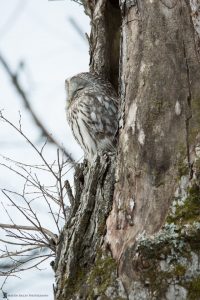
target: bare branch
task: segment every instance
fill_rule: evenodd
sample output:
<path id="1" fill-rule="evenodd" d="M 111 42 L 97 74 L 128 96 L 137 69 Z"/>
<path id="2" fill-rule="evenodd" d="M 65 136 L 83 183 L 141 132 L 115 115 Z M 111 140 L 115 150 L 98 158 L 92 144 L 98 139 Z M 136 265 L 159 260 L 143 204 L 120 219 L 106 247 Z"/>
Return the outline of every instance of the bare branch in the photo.
<path id="1" fill-rule="evenodd" d="M 14 129 L 24 137 L 24 138 L 31 146 L 37 153 L 41 158 L 44 163 L 55 178 L 58 180 L 58 179 L 55 173 L 50 166 L 44 157 L 42 153 L 38 149 L 24 133 L 22 131 L 20 126 L 20 129 L 18 128 L 6 118 L 3 115 L 1 111 L 0 112 L 0 118 L 6 122 Z"/>
<path id="2" fill-rule="evenodd" d="M 36 266 L 38 270 L 39 269 L 38 266 L 39 265 L 43 262 L 50 258 L 51 257 L 53 256 L 50 254 L 48 255 L 44 255 L 36 257 L 31 258 L 33 259 L 29 259 L 27 260 L 22 262 L 18 261 L 17 262 L 13 267 L 12 269 L 7 272 L 1 272 L 1 275 L 5 276 L 9 274 L 9 275 L 11 274 L 15 274 L 19 272 L 24 271 L 35 268 Z M 20 266 L 25 264 L 30 261 L 38 258 L 42 258 L 40 257 L 44 257 L 44 258 L 40 260 L 40 261 L 29 267 L 25 268 L 19 268 Z"/>
<path id="3" fill-rule="evenodd" d="M 5 228 L 21 230 L 36 231 L 40 231 L 40 228 L 39 228 L 32 226 L 17 225 L 5 224 L 0 223 L 0 228 Z M 44 232 L 52 239 L 56 242 L 57 242 L 57 236 L 49 230 L 45 228 L 41 227 L 42 231 Z"/>
<path id="4" fill-rule="evenodd" d="M 51 215 L 56 225 L 58 231 L 60 234 L 60 229 L 58 225 L 58 222 L 55 218 L 55 216 L 53 212 L 50 204 L 45 194 L 43 192 L 43 196 L 50 210 Z"/>
<path id="5" fill-rule="evenodd" d="M 50 243 L 49 235 L 43 230 L 43 226 L 42 228 L 39 221 L 36 217 L 36 222 L 39 224 L 37 224 L 29 217 L 28 216 L 20 207 L 15 204 L 15 203 L 11 198 L 6 192 L 8 192 L 10 191 L 2 190 L 3 193 L 12 204 L 17 208 L 28 221 L 32 224 L 34 229 L 36 228 L 44 237 L 48 242 L 49 245 Z M 16 228 L 14 229 L 19 229 L 17 228 Z M 55 236 L 54 237 L 55 239 Z"/>
<path id="6" fill-rule="evenodd" d="M 10 275 L 18 272 L 36 267 L 37 268 L 43 260 L 45 260 L 52 256 L 52 254 L 46 256 L 42 255 L 35 256 L 31 251 L 38 249 L 49 248 L 54 254 L 58 241 L 58 236 L 48 229 L 43 227 L 40 219 L 33 207 L 33 202 L 37 201 L 40 197 L 45 201 L 49 209 L 48 214 L 49 212 L 56 226 L 57 232 L 61 233 L 60 224 L 60 220 L 65 221 L 68 219 L 70 213 L 70 209 L 65 203 L 66 196 L 67 194 L 65 188 L 65 178 L 68 171 L 70 171 L 65 168 L 69 166 L 67 162 L 63 157 L 63 152 L 57 151 L 57 159 L 50 163 L 46 160 L 43 152 L 46 142 L 39 150 L 23 132 L 21 120 L 21 114 L 19 120 L 19 125 L 15 125 L 4 117 L 0 110 L 0 118 L 11 126 L 21 135 L 25 138 L 25 139 L 38 154 L 42 160 L 42 164 L 38 165 L 25 164 L 2 156 L 1 157 L 8 162 L 0 163 L 0 165 L 8 169 L 24 180 L 23 188 L 20 192 L 13 191 L 6 189 L 2 189 L 2 192 L 10 202 L 9 206 L 11 206 L 18 210 L 28 221 L 31 226 L 23 225 L 19 225 L 15 224 L 15 220 L 11 217 L 6 207 L 2 204 L 4 209 L 10 220 L 10 224 L 6 224 L 0 223 L 0 228 L 5 231 L 5 235 L 13 239 L 15 241 L 8 241 L 0 238 L 0 241 L 6 244 L 16 245 L 16 250 L 12 251 L 6 249 L 0 249 L 0 258 L 4 259 L 8 258 L 13 262 L 6 265 L 6 272 L 0 273 L 0 275 Z M 40 179 L 40 171 L 48 171 L 49 180 L 53 177 L 54 183 L 50 185 L 43 185 Z M 30 267 L 21 268 L 22 265 L 35 259 L 39 259 L 41 260 Z M 53 211 L 52 200 L 57 204 L 56 211 Z M 14 197 L 18 197 L 19 201 L 17 203 Z M 29 257 L 28 259 L 24 260 L 24 257 Z"/>
<path id="7" fill-rule="evenodd" d="M 9 257 L 10 258 L 12 256 L 20 256 L 18 255 L 22 256 L 23 253 L 30 252 L 34 250 L 39 249 L 41 248 L 41 246 L 37 246 L 28 248 L 18 251 L 11 252 L 7 251 L 5 254 L 1 255 L 0 254 L 0 258 L 5 258 Z M 29 255 L 30 257 L 30 254 Z M 42 248 L 43 246 L 44 247 L 43 245 Z"/>
<path id="8" fill-rule="evenodd" d="M 43 243 L 39 244 L 39 242 L 35 243 L 31 243 L 27 242 L 29 243 L 25 242 L 27 243 L 12 242 L 4 239 L 0 239 L 0 241 L 6 244 L 9 244 L 19 246 L 32 246 L 30 245 L 34 246 L 37 245 L 41 247 L 48 247 L 43 245 L 45 244 Z"/>
<path id="9" fill-rule="evenodd" d="M 62 165 L 60 163 L 59 148 L 57 151 L 58 170 L 58 175 L 59 173 L 58 177 L 59 191 L 60 204 L 61 203 L 63 214 L 65 218 L 66 221 L 65 205 L 64 207 L 64 204 L 63 191 L 61 177 L 62 179 Z"/>
<path id="10" fill-rule="evenodd" d="M 68 161 L 73 165 L 75 164 L 75 162 L 71 155 L 65 150 L 63 146 L 62 146 L 50 135 L 48 131 L 42 123 L 38 118 L 33 110 L 33 109 L 31 106 L 27 96 L 25 92 L 19 82 L 17 75 L 12 72 L 11 69 L 6 61 L 3 57 L 4 56 L 0 55 L 0 61 L 5 70 L 9 76 L 15 88 L 23 101 L 23 102 L 25 106 L 29 111 L 35 123 L 39 128 L 42 133 L 43 136 L 46 137 L 49 142 L 55 144 L 56 146 L 57 147 L 62 150 L 62 151 L 65 155 Z"/>

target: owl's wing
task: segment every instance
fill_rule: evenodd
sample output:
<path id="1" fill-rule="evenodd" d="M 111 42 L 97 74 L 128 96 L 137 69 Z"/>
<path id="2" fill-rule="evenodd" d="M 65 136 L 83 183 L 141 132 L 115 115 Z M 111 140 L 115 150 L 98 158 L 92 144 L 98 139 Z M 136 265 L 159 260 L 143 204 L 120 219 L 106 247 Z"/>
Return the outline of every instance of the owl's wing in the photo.
<path id="1" fill-rule="evenodd" d="M 100 143 L 100 147 L 104 148 L 106 143 L 109 148 L 114 141 L 118 126 L 118 112 L 116 103 L 116 99 L 106 96 L 108 95 L 100 94 L 89 93 L 85 93 L 80 95 L 78 99 L 79 105 L 79 111 L 83 117 L 83 121 L 93 139 L 98 141 Z"/>
<path id="2" fill-rule="evenodd" d="M 107 93 L 86 91 L 79 91 L 76 95 L 71 103 L 67 109 L 67 118 L 70 125 L 72 129 L 74 136 L 84 151 L 88 159 L 91 160 L 98 151 L 104 151 L 104 150 L 113 152 L 116 148 L 115 149 L 116 141 L 116 134 L 118 127 L 117 99 L 112 97 Z"/>

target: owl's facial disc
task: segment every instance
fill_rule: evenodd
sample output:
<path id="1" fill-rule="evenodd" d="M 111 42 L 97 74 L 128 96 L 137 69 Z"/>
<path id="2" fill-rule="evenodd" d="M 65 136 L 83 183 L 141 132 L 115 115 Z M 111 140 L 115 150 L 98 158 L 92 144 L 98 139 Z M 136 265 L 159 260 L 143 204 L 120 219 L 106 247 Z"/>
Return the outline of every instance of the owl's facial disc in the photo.
<path id="1" fill-rule="evenodd" d="M 85 88 L 87 84 L 87 82 L 78 77 L 73 77 L 69 79 L 66 79 L 65 84 L 65 86 L 68 98 L 69 103 L 71 103 L 72 100 L 73 102 L 73 99 L 77 92 Z"/>

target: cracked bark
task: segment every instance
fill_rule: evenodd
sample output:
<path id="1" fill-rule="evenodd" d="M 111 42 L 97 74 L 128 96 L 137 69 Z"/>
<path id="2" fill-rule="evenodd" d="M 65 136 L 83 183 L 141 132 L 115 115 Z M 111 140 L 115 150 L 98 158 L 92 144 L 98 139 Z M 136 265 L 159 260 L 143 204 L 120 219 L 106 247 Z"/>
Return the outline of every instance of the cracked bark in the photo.
<path id="1" fill-rule="evenodd" d="M 90 15 L 92 27 L 90 41 L 90 69 L 109 79 L 120 95 L 119 140 L 117 157 L 99 157 L 93 166 L 79 166 L 75 178 L 75 197 L 70 218 L 64 229 L 57 247 L 57 258 L 55 263 L 56 281 L 56 299 L 177 299 L 200 299 L 199 287 L 200 275 L 197 267 L 200 247 L 195 243 L 200 237 L 200 219 L 196 212 L 200 210 L 200 75 L 197 33 L 193 26 L 194 16 L 189 1 L 156 0 L 146 1 L 121 1 L 119 5 L 115 0 L 84 1 L 86 13 Z"/>

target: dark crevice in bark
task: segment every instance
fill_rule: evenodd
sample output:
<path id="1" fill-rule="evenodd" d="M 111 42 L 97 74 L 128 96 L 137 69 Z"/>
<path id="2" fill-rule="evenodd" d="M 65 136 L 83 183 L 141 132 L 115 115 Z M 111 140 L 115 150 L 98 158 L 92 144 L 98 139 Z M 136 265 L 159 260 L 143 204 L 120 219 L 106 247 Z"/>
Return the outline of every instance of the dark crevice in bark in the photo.
<path id="1" fill-rule="evenodd" d="M 187 161 L 189 170 L 190 170 L 190 178 L 191 180 L 193 176 L 193 172 L 192 165 L 190 155 L 190 138 L 189 140 L 190 134 L 190 121 L 192 117 L 192 111 L 191 102 L 192 100 L 191 83 L 190 68 L 188 59 L 187 54 L 187 44 L 184 38 L 185 34 L 184 29 L 185 19 L 184 21 L 185 15 L 183 9 L 183 3 L 181 2 L 180 12 L 180 16 L 182 21 L 182 38 L 183 50 L 184 60 L 186 72 L 187 87 L 188 93 L 186 101 L 186 109 L 185 116 L 186 140 L 186 141 Z M 186 5 L 189 12 L 190 18 L 190 25 L 194 28 L 191 16 L 191 10 L 189 2 L 185 1 Z"/>
<path id="2" fill-rule="evenodd" d="M 109 68 L 109 76 L 108 78 L 115 88 L 117 92 L 118 90 L 118 86 L 119 68 L 120 38 L 120 37 L 121 15 L 118 0 L 109 0 L 111 1 L 107 1 L 106 5 L 105 16 L 105 26 L 107 37 L 106 39 L 108 44 L 107 47 L 108 47 L 107 51 Z"/>
<path id="3" fill-rule="evenodd" d="M 100 5 L 98 12 L 96 13 L 95 9 L 92 17 L 91 24 L 90 47 L 90 71 L 96 73 L 100 75 L 104 78 L 110 81 L 114 87 L 117 92 L 118 90 L 119 64 L 120 35 L 121 15 L 119 6 L 119 2 L 116 0 L 108 0 L 110 1 L 103 0 Z"/>
<path id="4" fill-rule="evenodd" d="M 123 23 L 120 30 L 120 44 L 119 61 L 119 70 L 118 87 L 118 92 L 120 96 L 120 100 L 119 113 L 119 128 L 123 128 L 125 120 L 125 91 L 126 89 L 125 84 L 122 80 L 123 68 L 123 60 L 122 62 L 123 54 L 123 46 L 122 48 L 123 42 L 123 33 L 122 35 L 123 27 Z M 123 18 L 123 15 L 122 16 Z"/>
<path id="5" fill-rule="evenodd" d="M 188 93 L 187 98 L 186 121 L 185 119 L 186 127 L 186 141 L 187 155 L 187 159 L 188 167 L 190 171 L 190 178 L 191 180 L 193 176 L 193 172 L 192 165 L 190 155 L 190 143 L 189 139 L 190 133 L 190 121 L 192 117 L 192 110 L 191 105 L 192 97 L 191 86 L 190 69 L 188 61 L 186 46 L 186 44 L 183 36 L 183 51 L 185 63 L 186 73 L 187 79 L 187 83 Z M 182 10 L 181 8 L 180 14 L 183 19 L 184 15 L 182 14 Z M 193 24 L 191 18 L 190 17 L 190 21 L 193 26 Z M 184 36 L 184 33 L 182 32 L 183 35 Z"/>
<path id="6" fill-rule="evenodd" d="M 183 46 L 185 62 L 187 74 L 188 93 L 187 100 L 188 111 L 186 113 L 186 138 L 187 156 L 188 166 L 190 170 L 190 176 L 192 179 L 192 169 L 190 155 L 190 145 L 189 140 L 190 122 L 191 117 L 192 119 L 191 106 L 191 102 L 192 98 L 191 93 L 190 74 L 188 63 L 188 61 L 186 53 L 185 44 L 183 40 Z"/>

